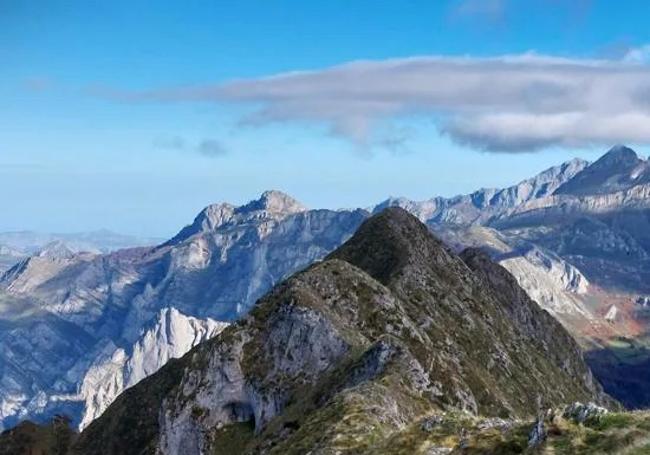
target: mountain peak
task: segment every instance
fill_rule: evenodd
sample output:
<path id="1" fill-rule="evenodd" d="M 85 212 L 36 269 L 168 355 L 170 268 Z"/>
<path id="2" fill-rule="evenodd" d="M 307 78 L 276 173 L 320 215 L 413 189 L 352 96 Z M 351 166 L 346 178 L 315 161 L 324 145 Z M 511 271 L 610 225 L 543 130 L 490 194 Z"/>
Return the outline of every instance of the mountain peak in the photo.
<path id="1" fill-rule="evenodd" d="M 615 164 L 636 164 L 640 160 L 636 152 L 632 149 L 622 144 L 619 144 L 614 146 L 598 160 L 594 164 L 598 163 L 610 165 Z"/>
<path id="2" fill-rule="evenodd" d="M 270 190 L 263 192 L 259 199 L 252 201 L 241 207 L 241 212 L 247 212 L 261 210 L 276 213 L 286 213 L 288 214 L 302 212 L 307 210 L 307 208 L 295 199 L 283 192 L 276 190 Z"/>
<path id="3" fill-rule="evenodd" d="M 344 260 L 362 269 L 379 281 L 385 284 L 397 273 L 404 269 L 407 265 L 423 262 L 428 262 L 433 257 L 447 253 L 444 244 L 434 237 L 426 226 L 406 210 L 400 207 L 388 207 L 365 221 L 351 238 L 337 250 L 328 257 Z"/>
<path id="4" fill-rule="evenodd" d="M 308 209 L 290 196 L 280 191 L 273 190 L 263 192 L 259 199 L 251 201 L 244 205 L 237 207 L 227 203 L 220 203 L 212 204 L 203 209 L 196 217 L 192 224 L 185 227 L 173 238 L 162 245 L 176 244 L 198 233 L 213 231 L 225 224 L 237 219 L 253 217 L 260 218 L 256 212 L 262 211 L 275 216 L 280 215 L 280 217 L 296 213 L 307 211 Z"/>
<path id="5" fill-rule="evenodd" d="M 616 145 L 592 164 L 584 169 L 556 190 L 555 194 L 588 195 L 611 193 L 628 189 L 638 184 L 647 182 L 650 177 L 648 170 L 648 164 L 637 155 L 635 151 L 625 145 Z"/>
<path id="6" fill-rule="evenodd" d="M 73 257 L 75 253 L 69 247 L 66 243 L 60 240 L 56 240 L 45 245 L 37 254 L 36 256 L 51 259 L 69 259 Z"/>

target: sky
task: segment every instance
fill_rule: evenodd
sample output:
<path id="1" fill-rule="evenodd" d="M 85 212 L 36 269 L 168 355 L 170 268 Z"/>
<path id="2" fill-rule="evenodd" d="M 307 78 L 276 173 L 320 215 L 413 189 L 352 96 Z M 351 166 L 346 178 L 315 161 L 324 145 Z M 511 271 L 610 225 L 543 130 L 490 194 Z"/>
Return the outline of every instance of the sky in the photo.
<path id="1" fill-rule="evenodd" d="M 594 160 L 617 142 L 631 145 L 643 156 L 650 154 L 650 3 L 645 1 L 550 0 L 250 1 L 59 1 L 27 2 L 0 0 L 0 231 L 23 230 L 74 232 L 103 229 L 144 236 L 169 236 L 191 221 L 200 208 L 215 202 L 245 203 L 268 189 L 283 190 L 312 208 L 369 207 L 392 195 L 419 200 L 470 192 L 478 188 L 507 186 L 576 156 Z"/>

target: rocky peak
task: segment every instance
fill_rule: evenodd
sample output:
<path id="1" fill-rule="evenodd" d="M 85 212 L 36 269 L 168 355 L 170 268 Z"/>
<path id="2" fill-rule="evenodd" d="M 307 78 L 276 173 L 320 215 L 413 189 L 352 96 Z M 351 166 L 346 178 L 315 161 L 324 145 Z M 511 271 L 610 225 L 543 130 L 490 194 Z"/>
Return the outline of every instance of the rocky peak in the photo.
<path id="1" fill-rule="evenodd" d="M 270 190 L 264 192 L 258 200 L 254 200 L 243 206 L 237 210 L 243 213 L 258 211 L 266 211 L 272 213 L 290 214 L 302 212 L 307 210 L 307 208 L 295 199 L 283 192 L 275 190 Z"/>
<path id="2" fill-rule="evenodd" d="M 532 182 L 538 185 L 545 184 L 549 184 L 556 187 L 555 188 L 571 178 L 584 169 L 589 166 L 589 162 L 580 158 L 574 158 L 558 166 L 554 166 L 544 171 L 532 178 L 524 181 L 525 182 Z"/>
<path id="3" fill-rule="evenodd" d="M 177 244 L 196 234 L 204 232 L 211 232 L 229 223 L 251 219 L 259 220 L 283 218 L 289 215 L 306 211 L 306 207 L 288 195 L 277 190 L 271 190 L 263 193 L 260 198 L 238 207 L 225 203 L 212 204 L 203 209 L 196 217 L 191 225 L 186 226 L 172 239 L 163 245 Z"/>
<path id="4" fill-rule="evenodd" d="M 342 259 L 362 269 L 379 281 L 385 284 L 398 275 L 406 268 L 430 263 L 431 258 L 449 258 L 446 246 L 432 235 L 426 226 L 407 211 L 399 207 L 389 207 L 365 221 L 350 240 L 328 257 Z"/>
<path id="5" fill-rule="evenodd" d="M 636 165 L 640 160 L 636 152 L 632 149 L 624 145 L 619 144 L 614 146 L 593 164 L 606 165 L 610 166 L 615 164 L 632 165 Z"/>
<path id="6" fill-rule="evenodd" d="M 74 256 L 74 252 L 65 242 L 59 240 L 48 243 L 35 255 L 42 258 L 55 259 L 57 260 L 70 259 Z"/>
<path id="7" fill-rule="evenodd" d="M 618 145 L 613 147 L 599 159 L 587 167 L 557 189 L 555 194 L 564 194 L 580 196 L 611 193 L 628 189 L 636 185 L 650 181 L 650 169 L 647 162 L 638 157 L 635 151 L 628 147 L 622 145 Z"/>

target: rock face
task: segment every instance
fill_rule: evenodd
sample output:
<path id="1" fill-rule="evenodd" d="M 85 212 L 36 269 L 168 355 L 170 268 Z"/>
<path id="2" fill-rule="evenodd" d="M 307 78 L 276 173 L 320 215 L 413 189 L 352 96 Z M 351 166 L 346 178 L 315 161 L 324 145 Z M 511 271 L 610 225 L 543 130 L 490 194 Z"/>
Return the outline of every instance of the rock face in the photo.
<path id="1" fill-rule="evenodd" d="M 629 148 L 618 146 L 559 187 L 554 194 L 528 202 L 491 220 L 488 224 L 503 234 L 547 248 L 578 268 L 591 281 L 604 288 L 625 290 L 629 292 L 641 294 L 649 290 L 650 260 L 650 162 L 641 159 Z"/>
<path id="2" fill-rule="evenodd" d="M 549 406 L 575 401 L 613 404 L 593 380 L 574 341 L 558 322 L 532 302 L 507 271 L 476 250 L 469 250 L 459 257 L 433 236 L 417 219 L 400 208 L 390 208 L 364 222 L 355 235 L 326 259 L 289 278 L 263 297 L 247 316 L 127 391 L 81 434 L 73 451 L 90 454 L 158 452 L 164 454 L 201 454 L 220 450 L 232 453 L 333 453 L 339 451 L 371 453 L 388 435 L 407 426 L 418 416 L 436 411 L 453 410 L 482 415 L 522 417 L 534 414 L 540 401 Z"/>
<path id="3" fill-rule="evenodd" d="M 150 327 L 145 327 L 134 345 L 127 349 L 110 346 L 90 365 L 82 380 L 79 392 L 85 403 L 84 412 L 80 427 L 83 428 L 100 415 L 123 390 L 134 385 L 159 369 L 171 359 L 180 357 L 201 342 L 208 340 L 222 331 L 228 324 L 210 319 L 201 320 L 184 315 L 174 308 L 166 308 L 160 311 L 158 317 Z"/>
<path id="4" fill-rule="evenodd" d="M 570 328 L 572 322 L 577 320 L 588 322 L 594 319 L 594 315 L 586 306 L 583 301 L 589 290 L 589 282 L 579 270 L 552 251 L 527 242 L 521 242 L 494 229 L 481 226 L 460 227 L 456 226 L 432 226 L 433 231 L 459 252 L 466 248 L 478 248 L 490 254 L 491 258 L 505 268 L 517 279 L 518 283 L 534 301 Z"/>
<path id="5" fill-rule="evenodd" d="M 271 190 L 260 198 L 242 207 L 220 204 L 209 206 L 199 214 L 193 222 L 170 241 L 155 247 L 135 248 L 104 254 L 74 252 L 63 243 L 55 243 L 18 263 L 0 277 L 0 430 L 27 418 L 45 422 L 58 413 L 70 415 L 73 425 L 85 426 L 105 408 L 123 388 L 128 387 L 155 371 L 170 358 L 180 356 L 196 344 L 216 334 L 223 326 L 219 321 L 232 321 L 245 314 L 257 299 L 283 278 L 323 257 L 348 238 L 368 214 L 362 210 L 344 211 L 308 210 L 287 195 Z"/>

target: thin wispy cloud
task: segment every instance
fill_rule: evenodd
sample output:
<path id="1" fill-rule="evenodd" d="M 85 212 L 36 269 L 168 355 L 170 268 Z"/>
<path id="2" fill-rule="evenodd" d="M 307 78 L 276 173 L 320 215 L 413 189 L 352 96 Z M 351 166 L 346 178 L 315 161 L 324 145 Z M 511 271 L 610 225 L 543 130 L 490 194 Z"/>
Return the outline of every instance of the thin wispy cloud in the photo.
<path id="1" fill-rule="evenodd" d="M 650 67 L 642 63 L 640 58 L 629 58 L 619 61 L 561 58 L 528 53 L 521 55 L 486 58 L 432 56 L 378 61 L 359 61 L 315 71 L 285 73 L 269 77 L 212 85 L 133 92 L 113 92 L 111 96 L 122 101 L 208 102 L 250 105 L 250 113 L 239 121 L 251 125 L 264 125 L 280 122 L 310 122 L 326 125 L 332 133 L 358 144 L 368 144 L 379 134 L 378 127 L 407 115 L 430 116 L 439 130 L 459 143 L 486 151 L 515 152 L 537 150 L 553 146 L 579 147 L 624 142 L 650 144 Z"/>
<path id="2" fill-rule="evenodd" d="M 487 20 L 494 23 L 503 21 L 505 19 L 507 8 L 506 0 L 460 0 L 451 8 L 451 15 L 452 19 L 472 19 Z"/>
<path id="3" fill-rule="evenodd" d="M 454 22 L 471 21 L 473 27 L 484 25 L 504 27 L 516 19 L 517 14 L 512 14 L 519 10 L 544 10 L 553 11 L 554 15 L 567 25 L 572 26 L 580 25 L 592 9 L 592 0 L 529 0 L 522 2 L 515 0 L 455 0 L 449 10 L 449 18 Z"/>
<path id="4" fill-rule="evenodd" d="M 182 152 L 188 152 L 210 158 L 215 158 L 227 154 L 227 150 L 221 142 L 213 139 L 204 139 L 195 144 L 190 143 L 180 136 L 162 136 L 154 139 L 153 144 L 155 148 L 166 150 L 170 150 Z"/>
<path id="5" fill-rule="evenodd" d="M 196 151 L 200 154 L 207 157 L 217 157 L 222 156 L 226 154 L 226 150 L 222 144 L 218 141 L 214 140 L 202 140 L 196 147 Z"/>

